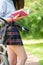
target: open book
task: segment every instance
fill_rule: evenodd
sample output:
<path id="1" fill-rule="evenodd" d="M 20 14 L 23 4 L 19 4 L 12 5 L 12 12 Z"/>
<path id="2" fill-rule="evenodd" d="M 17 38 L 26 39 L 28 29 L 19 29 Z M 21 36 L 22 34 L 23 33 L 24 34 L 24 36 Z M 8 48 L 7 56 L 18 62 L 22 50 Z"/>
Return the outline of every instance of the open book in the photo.
<path id="1" fill-rule="evenodd" d="M 20 14 L 20 17 L 24 16 L 28 16 L 28 15 L 23 9 L 19 9 L 21 10 L 18 10 L 12 13 L 12 16 L 17 16 L 15 15 Z"/>

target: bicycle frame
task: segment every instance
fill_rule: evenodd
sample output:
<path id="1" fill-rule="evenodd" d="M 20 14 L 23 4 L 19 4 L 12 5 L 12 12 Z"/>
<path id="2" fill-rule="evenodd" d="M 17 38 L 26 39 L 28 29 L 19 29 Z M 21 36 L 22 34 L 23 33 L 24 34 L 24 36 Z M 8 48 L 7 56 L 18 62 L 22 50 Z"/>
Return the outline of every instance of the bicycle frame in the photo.
<path id="1" fill-rule="evenodd" d="M 6 54 L 7 48 L 4 46 L 6 45 L 0 44 L 0 65 L 9 65 L 9 63 L 8 58 Z"/>
<path id="2" fill-rule="evenodd" d="M 5 46 L 6 45 L 0 44 L 0 54 L 4 54 L 5 56 L 7 49 Z"/>

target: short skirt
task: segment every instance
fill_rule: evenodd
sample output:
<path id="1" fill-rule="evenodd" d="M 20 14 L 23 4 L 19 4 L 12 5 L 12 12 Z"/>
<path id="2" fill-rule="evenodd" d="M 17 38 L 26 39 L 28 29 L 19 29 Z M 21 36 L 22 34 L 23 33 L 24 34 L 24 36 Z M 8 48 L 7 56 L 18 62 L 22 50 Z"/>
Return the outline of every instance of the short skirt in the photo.
<path id="1" fill-rule="evenodd" d="M 3 44 L 10 45 L 23 45 L 23 42 L 22 42 L 20 34 L 18 30 L 17 26 L 9 26 L 7 29 L 5 36 L 5 38 Z"/>

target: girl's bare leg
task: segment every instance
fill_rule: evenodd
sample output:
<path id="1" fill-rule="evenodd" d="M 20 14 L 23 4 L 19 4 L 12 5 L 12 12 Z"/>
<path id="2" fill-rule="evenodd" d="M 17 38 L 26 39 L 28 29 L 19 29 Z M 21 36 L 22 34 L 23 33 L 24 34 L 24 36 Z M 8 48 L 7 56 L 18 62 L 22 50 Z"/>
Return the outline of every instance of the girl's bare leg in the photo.
<path id="1" fill-rule="evenodd" d="M 17 59 L 17 65 L 24 65 L 27 58 L 25 51 L 23 46 L 19 45 L 15 45 L 11 47 L 14 52 L 16 53 L 18 61 Z"/>
<path id="2" fill-rule="evenodd" d="M 14 51 L 10 48 L 10 45 L 7 45 L 7 51 L 8 55 L 9 65 L 16 65 L 17 61 L 17 56 Z"/>

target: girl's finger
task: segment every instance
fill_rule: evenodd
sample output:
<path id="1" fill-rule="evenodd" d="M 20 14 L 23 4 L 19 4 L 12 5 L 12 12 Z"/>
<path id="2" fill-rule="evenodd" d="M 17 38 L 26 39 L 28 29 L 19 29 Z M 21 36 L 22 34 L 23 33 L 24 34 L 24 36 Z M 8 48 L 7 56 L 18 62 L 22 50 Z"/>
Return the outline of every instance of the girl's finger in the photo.
<path id="1" fill-rule="evenodd" d="M 14 19 L 20 16 L 20 14 L 17 14 L 14 18 Z"/>

